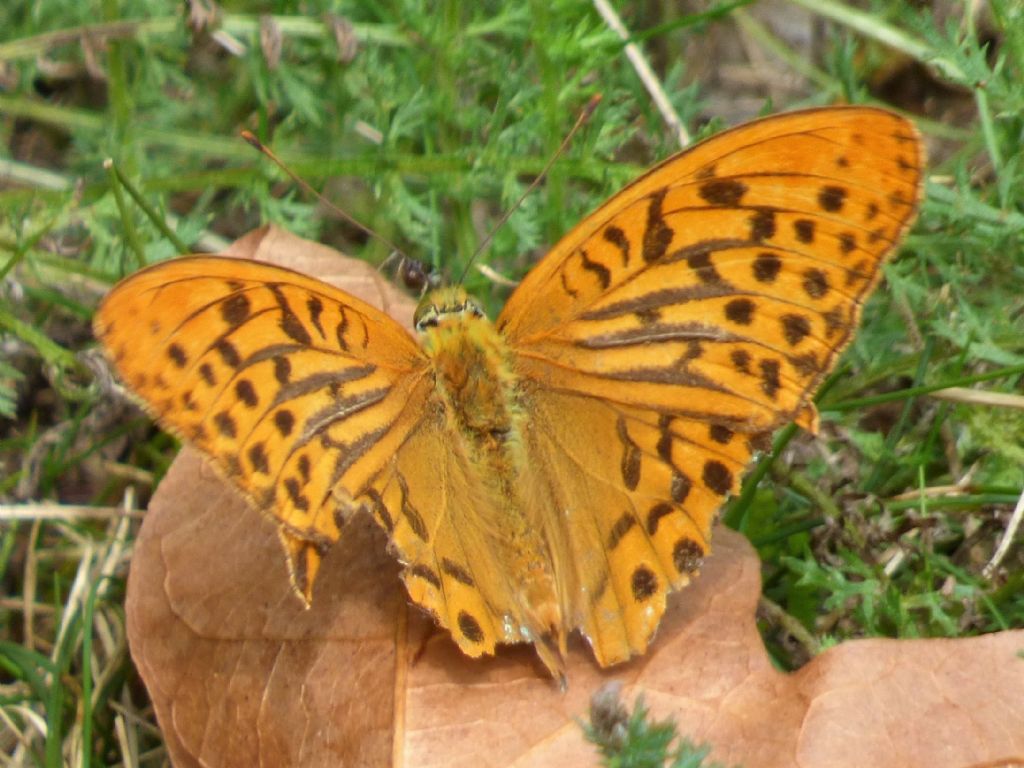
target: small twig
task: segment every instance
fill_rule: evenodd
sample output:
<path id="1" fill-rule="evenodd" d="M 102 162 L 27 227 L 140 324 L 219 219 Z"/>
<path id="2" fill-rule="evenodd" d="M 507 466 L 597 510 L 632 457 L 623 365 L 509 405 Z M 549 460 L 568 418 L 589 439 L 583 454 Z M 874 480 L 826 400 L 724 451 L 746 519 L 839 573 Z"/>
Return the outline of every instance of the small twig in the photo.
<path id="1" fill-rule="evenodd" d="M 0 598 L 0 609 L 8 610 L 14 612 L 20 612 L 24 610 L 25 605 L 22 597 L 8 597 L 6 598 Z M 40 603 L 36 602 L 33 609 L 38 615 L 53 615 L 56 610 L 53 606 L 48 603 Z"/>
<path id="2" fill-rule="evenodd" d="M 122 717 L 127 723 L 153 737 L 159 738 L 161 733 L 154 723 L 147 719 L 146 715 L 138 711 L 131 703 L 118 702 L 112 699 L 108 703 L 109 708 Z"/>
<path id="3" fill-rule="evenodd" d="M 26 546 L 24 573 L 22 592 L 23 604 L 23 618 L 24 646 L 31 649 L 35 649 L 34 626 L 34 608 L 36 600 L 38 568 L 38 554 L 36 550 L 41 525 L 41 521 L 37 520 L 32 525 Z"/>
<path id="4" fill-rule="evenodd" d="M 475 265 L 475 269 L 494 283 L 503 286 L 513 288 L 519 284 L 518 281 L 513 280 L 498 272 L 488 265 L 480 263 Z"/>
<path id="5" fill-rule="evenodd" d="M 117 569 L 124 560 L 125 551 L 130 547 L 128 540 L 131 522 L 128 515 L 135 507 L 136 502 L 134 488 L 130 486 L 124 490 L 122 506 L 122 517 L 112 520 L 109 525 L 106 551 L 102 555 L 97 577 L 101 582 L 96 589 L 99 597 L 106 598 L 112 585 L 112 579 Z"/>
<path id="6" fill-rule="evenodd" d="M 111 477 L 118 479 L 125 480 L 146 487 L 150 487 L 154 486 L 156 478 L 154 472 L 142 469 L 116 461 L 102 460 L 100 465 L 105 473 Z M 139 514 L 137 510 L 131 514 Z"/>
<path id="7" fill-rule="evenodd" d="M 972 490 L 971 485 L 979 463 L 975 463 L 961 477 L 956 484 L 936 486 L 915 489 L 898 494 L 889 497 L 889 501 L 900 501 L 924 498 L 942 498 L 968 495 Z"/>
<path id="8" fill-rule="evenodd" d="M 925 344 L 924 339 L 921 333 L 912 308 L 906 298 L 905 294 L 901 292 L 895 292 L 895 306 L 903 321 L 906 330 L 915 351 L 919 351 L 923 349 Z"/>
<path id="9" fill-rule="evenodd" d="M 73 622 L 80 614 L 81 608 L 88 594 L 89 587 L 91 583 L 91 570 L 94 564 L 96 549 L 94 544 L 90 540 L 86 540 L 85 551 L 79 562 L 67 596 L 53 645 L 51 660 L 57 664 L 61 653 L 65 635 L 73 629 Z M 90 631 L 87 627 L 84 631 Z"/>
<path id="10" fill-rule="evenodd" d="M 684 148 L 690 144 L 691 138 L 679 115 L 677 114 L 660 82 L 637 45 L 629 41 L 630 34 L 618 14 L 606 0 L 593 0 L 593 5 L 608 25 L 626 44 L 624 48 L 626 54 L 669 128 L 675 135 L 680 147 Z"/>
<path id="11" fill-rule="evenodd" d="M 983 568 L 982 573 L 986 578 L 991 578 L 1009 550 L 1024 516 L 1024 489 L 1021 494 L 997 548 L 988 564 Z"/>
<path id="12" fill-rule="evenodd" d="M 894 545 L 895 552 L 889 557 L 888 552 L 884 553 L 880 559 L 886 562 L 883 568 L 884 573 L 889 579 L 893 576 L 904 562 L 908 554 L 908 546 L 899 540 Z M 919 534 L 919 529 L 914 529 L 907 533 L 906 538 L 913 540 L 918 538 Z"/>
<path id="13" fill-rule="evenodd" d="M 9 522 L 20 520 L 60 520 L 69 522 L 86 519 L 115 519 L 125 517 L 141 517 L 143 513 L 139 510 L 128 510 L 118 507 L 96 507 L 80 505 L 66 505 L 40 503 L 34 504 L 0 505 L 0 521 Z"/>
<path id="14" fill-rule="evenodd" d="M 1014 408 L 1024 410 L 1024 396 L 1008 393 L 991 392 L 960 387 L 948 387 L 931 393 L 927 396 L 937 399 L 960 403 Z"/>
<path id="15" fill-rule="evenodd" d="M 821 652 L 821 644 L 806 628 L 800 621 L 788 613 L 777 603 L 762 595 L 759 599 L 758 610 L 768 620 L 778 625 L 806 649 L 810 655 L 815 656 Z"/>
<path id="16" fill-rule="evenodd" d="M 25 764 L 25 749 L 30 747 L 35 735 L 45 735 L 47 726 L 44 718 L 29 706 L 11 706 L 0 707 L 0 721 L 5 725 L 7 733 L 16 735 L 18 746 L 10 752 L 11 758 L 8 762 L 5 753 L 0 753 L 5 759 L 4 765 L 15 766 L 19 767 Z M 24 720 L 24 726 L 17 725 L 10 714 L 16 714 Z M 8 744 L 7 749 L 11 749 Z"/>

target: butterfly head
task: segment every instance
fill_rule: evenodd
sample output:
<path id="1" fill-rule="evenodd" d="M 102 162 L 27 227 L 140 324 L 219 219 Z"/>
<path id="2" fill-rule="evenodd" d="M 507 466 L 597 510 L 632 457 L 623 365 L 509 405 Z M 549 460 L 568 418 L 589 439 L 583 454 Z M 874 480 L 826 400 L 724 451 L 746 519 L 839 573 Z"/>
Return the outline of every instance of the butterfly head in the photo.
<path id="1" fill-rule="evenodd" d="M 481 305 L 460 286 L 452 286 L 431 291 L 420 302 L 414 314 L 414 326 L 418 333 L 426 333 L 428 329 L 445 325 L 452 322 L 462 322 L 470 318 L 484 318 L 485 314 Z"/>

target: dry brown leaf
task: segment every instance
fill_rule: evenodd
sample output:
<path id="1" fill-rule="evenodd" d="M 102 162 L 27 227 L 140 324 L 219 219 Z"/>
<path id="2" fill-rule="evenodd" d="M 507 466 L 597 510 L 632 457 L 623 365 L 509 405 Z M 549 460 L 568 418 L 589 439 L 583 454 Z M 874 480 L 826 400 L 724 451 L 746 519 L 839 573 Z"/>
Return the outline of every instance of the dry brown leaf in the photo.
<path id="1" fill-rule="evenodd" d="M 579 728 L 594 690 L 609 679 L 623 680 L 627 701 L 641 692 L 656 718 L 673 717 L 688 738 L 713 745 L 712 758 L 749 767 L 779 767 L 1023 765 L 1024 756 L 1024 630 L 964 640 L 870 640 L 844 643 L 822 654 L 794 675 L 772 668 L 753 620 L 760 587 L 757 557 L 743 537 L 722 528 L 716 532 L 715 553 L 693 585 L 673 598 L 649 654 L 626 665 L 600 671 L 578 637 L 569 654 L 569 692 L 559 693 L 527 646 L 507 649 L 496 658 L 474 661 L 462 656 L 450 639 L 408 605 L 383 535 L 369 519 L 354 519 L 325 561 L 309 611 L 292 594 L 274 525 L 253 512 L 194 452 L 184 450 L 154 497 L 137 543 L 129 583 L 127 611 L 131 651 L 150 692 L 176 766 L 502 766 L 597 765 L 598 759 Z M 322 277 L 379 305 L 386 301 L 408 323 L 412 305 L 361 262 L 350 262 L 332 250 L 267 227 L 238 241 L 231 253 L 273 261 Z"/>

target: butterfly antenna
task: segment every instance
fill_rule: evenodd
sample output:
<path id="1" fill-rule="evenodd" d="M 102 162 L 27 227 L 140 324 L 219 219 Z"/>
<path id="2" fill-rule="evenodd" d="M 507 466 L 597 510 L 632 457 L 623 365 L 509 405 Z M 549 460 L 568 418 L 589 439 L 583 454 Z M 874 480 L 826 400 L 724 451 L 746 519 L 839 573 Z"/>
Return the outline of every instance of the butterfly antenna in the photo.
<path id="1" fill-rule="evenodd" d="M 572 128 L 565 137 L 558 148 L 552 155 L 541 172 L 521 195 L 513 205 L 509 208 L 481 242 L 464 268 L 458 280 L 459 285 L 463 282 L 470 267 L 480 254 L 486 250 L 497 233 L 524 201 L 545 178 L 557 159 L 564 153 L 575 135 L 592 115 L 602 99 L 602 95 L 598 93 L 593 96 L 581 112 Z"/>
<path id="2" fill-rule="evenodd" d="M 253 134 L 247 130 L 241 130 L 240 137 L 268 158 L 290 177 L 299 186 L 345 220 L 369 236 L 380 240 L 392 250 L 391 260 L 395 253 L 404 259 L 408 257 L 393 243 L 385 237 L 368 226 L 359 221 L 342 209 L 327 199 L 300 176 L 294 172 Z"/>

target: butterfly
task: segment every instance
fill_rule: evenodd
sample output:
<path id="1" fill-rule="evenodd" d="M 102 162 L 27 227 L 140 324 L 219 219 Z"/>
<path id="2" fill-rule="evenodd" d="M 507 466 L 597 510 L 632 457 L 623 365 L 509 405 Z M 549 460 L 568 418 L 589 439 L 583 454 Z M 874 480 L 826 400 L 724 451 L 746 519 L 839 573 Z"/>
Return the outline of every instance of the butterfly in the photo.
<path id="1" fill-rule="evenodd" d="M 879 280 L 882 261 L 895 249 L 915 217 L 921 193 L 923 145 L 912 123 L 888 111 L 865 107 L 832 107 L 772 116 L 725 131 L 661 163 L 631 183 L 579 223 L 527 274 L 493 324 L 461 286 L 427 293 L 414 314 L 416 338 L 379 310 L 314 278 L 264 263 L 211 256 L 180 257 L 142 270 L 113 287 L 96 314 L 94 329 L 118 373 L 164 427 L 196 447 L 255 507 L 277 525 L 295 591 L 309 604 L 322 558 L 357 512 L 368 512 L 389 535 L 410 599 L 427 611 L 469 657 L 493 654 L 499 643 L 531 643 L 550 674 L 564 680 L 567 636 L 578 629 L 601 666 L 613 665 L 645 652 L 665 611 L 667 595 L 689 582 L 710 550 L 709 536 L 717 512 L 773 429 L 791 421 L 813 432 L 819 423 L 812 396 L 855 331 L 864 301 Z"/>

